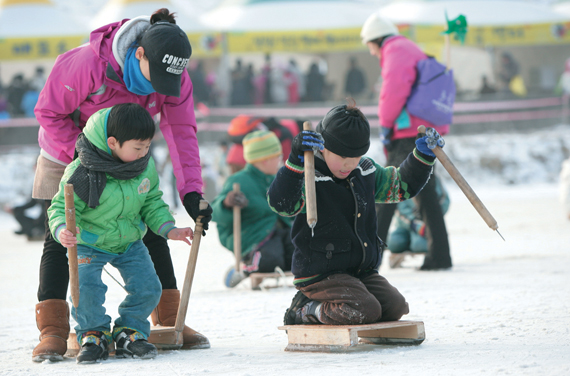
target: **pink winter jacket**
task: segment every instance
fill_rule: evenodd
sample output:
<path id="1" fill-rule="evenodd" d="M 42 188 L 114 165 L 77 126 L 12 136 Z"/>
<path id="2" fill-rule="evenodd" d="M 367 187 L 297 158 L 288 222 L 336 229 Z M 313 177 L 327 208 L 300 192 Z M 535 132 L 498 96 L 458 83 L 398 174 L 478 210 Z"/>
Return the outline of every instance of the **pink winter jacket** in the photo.
<path id="1" fill-rule="evenodd" d="M 152 117 L 160 113 L 160 128 L 168 146 L 181 200 L 187 193 L 195 191 L 202 194 L 202 182 L 199 152 L 196 134 L 197 130 L 192 93 L 193 87 L 187 72 L 183 72 L 180 98 L 154 93 L 147 96 L 142 96 L 129 92 L 124 84 L 121 66 L 127 51 L 125 46 L 130 45 L 145 28 L 145 22 L 150 25 L 147 17 L 138 17 L 131 23 L 127 20 L 107 25 L 91 32 L 89 43 L 73 49 L 59 56 L 39 97 L 35 110 L 35 114 L 40 124 L 39 137 L 39 145 L 44 153 L 65 164 L 69 164 L 73 159 L 76 139 L 84 127 L 89 117 L 100 109 L 127 102 L 138 103 L 148 110 Z M 116 58 L 120 53 L 117 47 L 113 48 L 113 40 L 123 26 L 119 36 L 123 42 L 123 53 L 120 65 Z"/>
<path id="2" fill-rule="evenodd" d="M 392 129 L 391 140 L 414 137 L 417 135 L 417 126 L 422 125 L 435 128 L 442 135 L 449 133 L 449 125 L 436 126 L 426 120 L 410 115 L 406 111 L 402 114 L 417 75 L 416 66 L 418 61 L 428 58 L 416 44 L 403 36 L 398 35 L 386 39 L 381 48 L 381 57 L 380 61 L 381 73 L 383 79 L 380 94 L 378 114 L 381 127 Z"/>

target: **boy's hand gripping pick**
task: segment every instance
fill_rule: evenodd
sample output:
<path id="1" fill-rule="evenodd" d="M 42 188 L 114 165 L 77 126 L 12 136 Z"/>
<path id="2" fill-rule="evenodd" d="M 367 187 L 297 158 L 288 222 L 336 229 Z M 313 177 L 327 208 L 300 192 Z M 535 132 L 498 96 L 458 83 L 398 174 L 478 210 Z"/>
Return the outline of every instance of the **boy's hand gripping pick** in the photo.
<path id="1" fill-rule="evenodd" d="M 62 229 L 59 233 L 58 235 L 58 239 L 63 246 L 67 248 L 70 248 L 77 245 L 78 244 L 76 236 L 70 231 L 66 229 Z M 80 230 L 79 227 L 76 227 L 76 234 L 80 234 Z"/>
<path id="2" fill-rule="evenodd" d="M 433 157 L 437 157 L 432 150 L 437 146 L 442 148 L 445 144 L 444 140 L 436 130 L 432 128 L 427 128 L 424 136 L 420 137 L 415 141 L 417 150 L 424 154 Z M 417 136 L 421 136 L 421 132 L 420 134 Z"/>
<path id="3" fill-rule="evenodd" d="M 223 203 L 226 207 L 231 208 L 236 207 L 240 208 L 244 208 L 248 206 L 249 202 L 247 198 L 242 192 L 238 191 L 229 191 L 226 197 L 223 201 Z"/>
<path id="4" fill-rule="evenodd" d="M 300 167 L 304 167 L 304 151 L 311 151 L 315 152 L 319 150 L 321 151 L 324 150 L 324 140 L 320 133 L 308 130 L 304 130 L 296 135 L 294 139 L 293 139 L 291 152 L 288 159 L 290 163 L 296 166 Z"/>

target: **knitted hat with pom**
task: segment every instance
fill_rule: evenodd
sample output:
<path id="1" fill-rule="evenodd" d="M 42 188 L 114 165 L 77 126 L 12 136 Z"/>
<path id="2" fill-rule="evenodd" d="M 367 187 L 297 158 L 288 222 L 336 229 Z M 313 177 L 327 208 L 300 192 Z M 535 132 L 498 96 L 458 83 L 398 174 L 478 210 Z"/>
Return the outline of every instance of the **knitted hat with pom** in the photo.
<path id="1" fill-rule="evenodd" d="M 275 133 L 265 130 L 260 130 L 249 133 L 244 139 L 242 143 L 243 145 L 243 149 L 244 159 L 249 163 L 254 163 L 277 156 L 282 155 L 282 149 L 281 144 Z"/>
<path id="2" fill-rule="evenodd" d="M 316 131 L 321 134 L 325 142 L 324 145 L 326 149 L 342 157 L 359 157 L 364 155 L 368 151 L 370 144 L 370 127 L 367 120 L 357 108 L 349 108 L 345 105 L 340 105 L 331 109 L 319 123 L 317 126 Z"/>

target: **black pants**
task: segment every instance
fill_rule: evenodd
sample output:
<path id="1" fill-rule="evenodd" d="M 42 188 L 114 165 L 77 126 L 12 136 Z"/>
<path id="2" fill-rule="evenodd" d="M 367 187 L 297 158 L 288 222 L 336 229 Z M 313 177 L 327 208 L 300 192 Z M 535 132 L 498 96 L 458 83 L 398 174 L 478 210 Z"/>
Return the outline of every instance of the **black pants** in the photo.
<path id="1" fill-rule="evenodd" d="M 38 294 L 38 300 L 43 301 L 49 299 L 59 299 L 66 300 L 69 277 L 69 269 L 67 255 L 67 249 L 55 240 L 51 234 L 48 223 L 48 217 L 46 214 L 46 229 L 44 247 L 40 265 L 40 272 Z M 176 289 L 177 287 L 169 248 L 166 239 L 148 230 L 143 240 L 148 249 L 157 274 L 161 282 L 163 289 Z M 51 200 L 45 200 L 43 209 L 45 213 L 51 204 Z"/>
<path id="2" fill-rule="evenodd" d="M 278 224 L 270 238 L 244 257 L 244 261 L 245 265 L 244 272 L 248 275 L 253 272 L 273 272 L 277 266 L 284 271 L 291 271 L 292 256 L 294 251 L 294 246 L 291 241 L 290 228 L 281 225 L 278 220 Z"/>
<path id="3" fill-rule="evenodd" d="M 38 218 L 32 218 L 27 216 L 25 212 L 28 209 L 32 208 L 38 204 L 42 204 L 42 200 L 31 199 L 29 202 L 21 206 L 15 207 L 12 209 L 14 217 L 18 222 L 20 224 L 22 233 L 30 237 L 34 235 L 34 229 L 38 230 L 40 234 L 44 231 L 45 218 L 45 214 L 42 205 L 42 212 Z"/>
<path id="4" fill-rule="evenodd" d="M 452 266 L 448 236 L 442 210 L 437 196 L 435 179 L 429 179 L 428 183 L 414 199 L 419 209 L 421 217 L 426 225 L 426 236 L 428 252 L 424 260 L 423 269 L 442 268 L 446 268 Z M 387 147 L 388 152 L 387 165 L 398 167 L 407 157 L 410 152 L 412 152 L 415 146 L 415 140 L 412 138 L 393 140 Z M 376 208 L 378 220 L 378 235 L 384 242 L 387 238 L 389 229 L 397 204 L 377 204 Z"/>

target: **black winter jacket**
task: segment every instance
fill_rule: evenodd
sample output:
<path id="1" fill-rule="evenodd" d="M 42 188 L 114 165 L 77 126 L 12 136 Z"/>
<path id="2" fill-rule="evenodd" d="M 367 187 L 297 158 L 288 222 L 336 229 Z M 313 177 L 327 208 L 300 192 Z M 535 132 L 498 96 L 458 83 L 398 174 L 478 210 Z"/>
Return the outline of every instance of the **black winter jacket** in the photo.
<path id="1" fill-rule="evenodd" d="M 358 165 L 346 179 L 338 179 L 331 173 L 323 159 L 315 157 L 315 171 L 318 220 L 313 232 L 307 224 L 304 203 L 303 175 L 285 166 L 280 169 L 268 192 L 268 203 L 274 211 L 285 216 L 296 216 L 292 229 L 292 239 L 295 246 L 292 267 L 292 271 L 295 276 L 295 285 L 304 286 L 317 282 L 334 273 L 346 273 L 361 278 L 376 271 L 381 261 L 383 242 L 377 237 L 377 223 L 375 203 L 396 203 L 413 197 L 420 191 L 428 180 L 435 159 L 414 150 L 399 168 L 389 167 L 382 167 L 369 158 L 363 157 Z"/>

